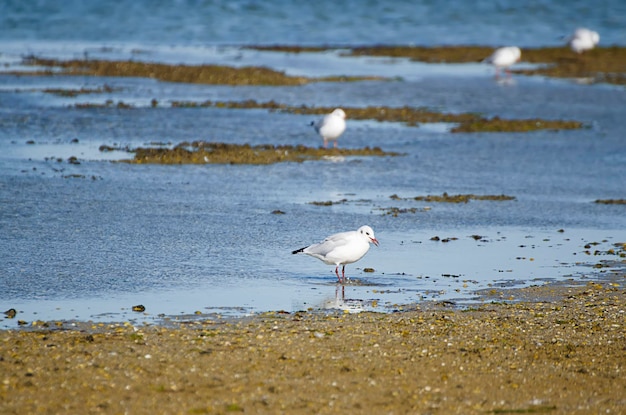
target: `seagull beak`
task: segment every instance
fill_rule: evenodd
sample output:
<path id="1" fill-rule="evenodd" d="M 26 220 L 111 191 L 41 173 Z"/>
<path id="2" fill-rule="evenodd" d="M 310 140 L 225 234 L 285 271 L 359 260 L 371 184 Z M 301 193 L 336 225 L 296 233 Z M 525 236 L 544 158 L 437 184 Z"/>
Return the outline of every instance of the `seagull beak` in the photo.
<path id="1" fill-rule="evenodd" d="M 379 243 L 377 239 L 375 238 L 370 238 L 371 242 L 377 246 L 379 246 Z"/>

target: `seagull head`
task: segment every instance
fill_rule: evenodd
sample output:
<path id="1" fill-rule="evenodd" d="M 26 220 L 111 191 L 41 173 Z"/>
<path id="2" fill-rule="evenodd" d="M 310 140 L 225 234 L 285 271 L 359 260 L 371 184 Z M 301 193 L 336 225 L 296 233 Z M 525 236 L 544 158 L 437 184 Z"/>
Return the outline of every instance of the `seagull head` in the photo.
<path id="1" fill-rule="evenodd" d="M 343 119 L 347 118 L 346 117 L 345 111 L 340 108 L 337 108 L 333 110 L 331 114 L 341 118 Z"/>
<path id="2" fill-rule="evenodd" d="M 360 227 L 357 232 L 365 238 L 369 243 L 372 243 L 379 247 L 379 243 L 375 236 L 374 232 L 372 228 L 366 225 L 361 227 Z"/>

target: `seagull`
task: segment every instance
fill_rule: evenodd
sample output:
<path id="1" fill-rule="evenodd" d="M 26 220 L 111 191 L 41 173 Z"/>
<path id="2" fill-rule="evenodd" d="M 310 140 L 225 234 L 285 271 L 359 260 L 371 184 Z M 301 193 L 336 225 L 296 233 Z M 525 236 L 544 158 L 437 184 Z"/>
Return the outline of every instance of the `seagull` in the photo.
<path id="1" fill-rule="evenodd" d="M 351 231 L 339 233 L 329 236 L 319 243 L 315 244 L 293 251 L 292 254 L 304 253 L 319 259 L 325 263 L 331 265 L 336 265 L 335 272 L 340 283 L 346 282 L 345 269 L 345 265 L 359 261 L 368 251 L 371 243 L 379 245 L 372 228 L 368 226 L 362 226 L 355 231 Z M 339 265 L 343 265 L 341 277 L 338 272 Z"/>
<path id="2" fill-rule="evenodd" d="M 592 30 L 584 28 L 578 28 L 568 39 L 567 43 L 572 50 L 573 51 L 579 54 L 587 50 L 593 49 L 599 42 L 600 37 L 598 33 Z"/>
<path id="3" fill-rule="evenodd" d="M 314 120 L 310 123 L 318 134 L 324 139 L 324 148 L 326 148 L 329 140 L 334 142 L 334 147 L 337 148 L 337 138 L 346 130 L 346 121 L 345 123 L 346 113 L 340 108 L 338 108 L 326 115 L 321 119 L 316 122 Z"/>
<path id="4" fill-rule="evenodd" d="M 505 72 L 510 76 L 509 67 L 521 59 L 521 51 L 519 47 L 513 46 L 509 46 L 496 49 L 491 56 L 482 61 L 491 64 L 495 66 L 496 70 L 495 77 L 498 78 L 500 69 L 504 68 Z"/>

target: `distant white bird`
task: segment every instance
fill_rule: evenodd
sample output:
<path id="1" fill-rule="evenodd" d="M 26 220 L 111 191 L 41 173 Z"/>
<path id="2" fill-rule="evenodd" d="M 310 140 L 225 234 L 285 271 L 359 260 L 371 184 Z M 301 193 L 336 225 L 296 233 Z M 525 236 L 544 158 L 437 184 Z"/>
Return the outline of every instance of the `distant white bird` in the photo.
<path id="1" fill-rule="evenodd" d="M 510 76 L 509 67 L 521 59 L 521 51 L 519 47 L 513 46 L 497 48 L 492 55 L 483 60 L 483 62 L 492 64 L 496 69 L 495 77 L 498 78 L 500 70 L 504 69 L 506 73 Z"/>
<path id="2" fill-rule="evenodd" d="M 598 33 L 592 30 L 584 28 L 578 28 L 568 39 L 567 43 L 571 49 L 573 51 L 579 54 L 585 51 L 593 49 L 599 42 L 600 38 Z"/>
<path id="3" fill-rule="evenodd" d="M 319 259 L 325 263 L 331 265 L 336 265 L 335 272 L 339 282 L 346 282 L 345 265 L 358 261 L 369 251 L 370 242 L 378 246 L 379 244 L 371 227 L 367 226 L 362 226 L 358 230 L 339 233 L 329 236 L 319 243 L 315 244 L 293 251 L 292 254 L 304 253 Z M 340 277 L 338 270 L 339 265 L 342 265 L 342 274 Z"/>
<path id="4" fill-rule="evenodd" d="M 323 138 L 324 144 L 324 148 L 326 148 L 329 140 L 334 142 L 334 147 L 337 147 L 337 138 L 346 130 L 346 121 L 345 123 L 346 114 L 341 108 L 337 108 L 332 113 L 328 114 L 318 121 L 317 122 L 313 121 L 311 124 L 319 135 Z"/>

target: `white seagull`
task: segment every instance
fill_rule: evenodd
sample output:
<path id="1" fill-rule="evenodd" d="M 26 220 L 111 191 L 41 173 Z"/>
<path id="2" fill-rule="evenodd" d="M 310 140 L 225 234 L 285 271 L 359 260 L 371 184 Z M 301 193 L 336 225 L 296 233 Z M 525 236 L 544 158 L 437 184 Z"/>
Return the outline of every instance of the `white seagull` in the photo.
<path id="1" fill-rule="evenodd" d="M 500 69 L 504 68 L 505 72 L 510 76 L 509 67 L 521 59 L 521 51 L 519 47 L 513 46 L 497 48 L 492 55 L 483 60 L 483 62 L 492 64 L 496 69 L 495 77 L 498 78 Z"/>
<path id="2" fill-rule="evenodd" d="M 362 226 L 358 230 L 339 233 L 329 236 L 319 243 L 315 244 L 293 251 L 292 254 L 304 253 L 319 259 L 325 263 L 331 265 L 336 265 L 335 272 L 340 283 L 346 282 L 345 271 L 345 265 L 359 261 L 368 251 L 371 243 L 379 245 L 372 228 L 368 226 Z M 338 272 L 339 265 L 343 265 L 341 278 Z"/>
<path id="3" fill-rule="evenodd" d="M 571 49 L 573 51 L 579 54 L 587 50 L 593 49 L 599 42 L 600 38 L 598 33 L 592 30 L 584 28 L 578 28 L 568 39 L 567 43 Z"/>
<path id="4" fill-rule="evenodd" d="M 324 139 L 324 148 L 326 148 L 329 140 L 334 142 L 334 147 L 337 148 L 337 138 L 346 130 L 346 121 L 345 123 L 346 114 L 341 108 L 337 108 L 331 113 L 326 115 L 321 119 L 316 122 L 312 121 L 310 125 L 312 125 L 317 133 Z"/>

